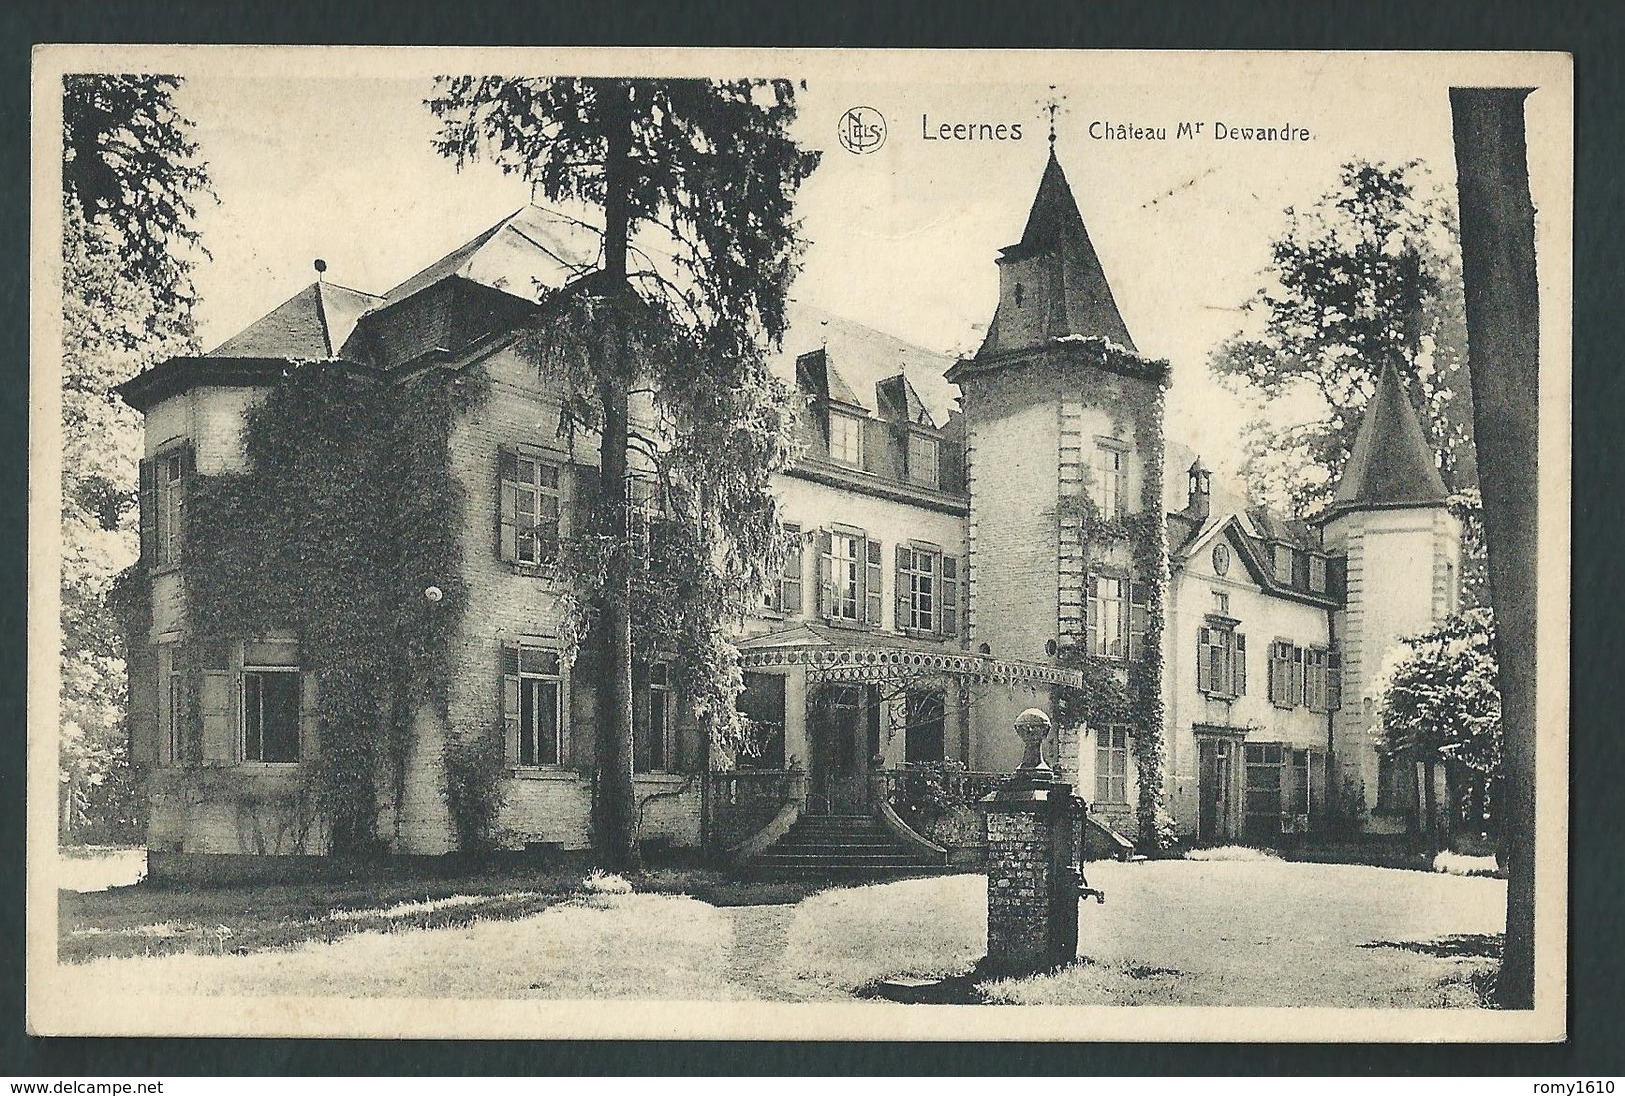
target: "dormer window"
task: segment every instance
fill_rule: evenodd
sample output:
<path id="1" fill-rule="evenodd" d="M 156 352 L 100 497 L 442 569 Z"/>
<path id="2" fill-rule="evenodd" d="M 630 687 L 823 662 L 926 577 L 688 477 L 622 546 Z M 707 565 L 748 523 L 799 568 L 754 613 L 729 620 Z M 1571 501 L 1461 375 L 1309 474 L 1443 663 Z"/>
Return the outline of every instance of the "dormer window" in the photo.
<path id="1" fill-rule="evenodd" d="M 1291 585 L 1293 581 L 1294 551 L 1290 545 L 1278 543 L 1273 546 L 1273 570 L 1276 581 L 1286 585 Z"/>
<path id="2" fill-rule="evenodd" d="M 857 467 L 863 467 L 863 421 L 855 416 L 833 411 L 829 415 L 830 456 L 834 460 Z"/>
<path id="3" fill-rule="evenodd" d="M 939 442 L 937 438 L 918 432 L 911 432 L 908 439 L 907 474 L 911 483 L 936 490 L 939 486 Z"/>

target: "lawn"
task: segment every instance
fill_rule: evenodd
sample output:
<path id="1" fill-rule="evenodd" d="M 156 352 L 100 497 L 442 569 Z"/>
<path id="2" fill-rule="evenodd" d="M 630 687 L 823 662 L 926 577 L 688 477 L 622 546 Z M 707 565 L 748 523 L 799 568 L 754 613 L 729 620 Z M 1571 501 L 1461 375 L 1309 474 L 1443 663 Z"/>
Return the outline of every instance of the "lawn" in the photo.
<path id="1" fill-rule="evenodd" d="M 72 964 L 63 973 L 91 992 L 254 995 L 849 1000 L 883 977 L 941 977 L 969 971 L 985 949 L 985 885 L 981 875 L 932 877 L 808 893 L 807 888 L 730 884 L 709 873 L 658 872 L 634 878 L 635 888 L 586 884 L 580 874 L 177 891 L 138 886 L 63 896 L 60 956 Z M 1499 947 L 1506 885 L 1500 880 L 1352 865 L 1297 863 L 1264 859 L 1091 864 L 1089 881 L 1107 892 L 1107 904 L 1085 903 L 1080 920 L 1080 963 L 1056 974 L 984 985 L 984 1000 L 1019 1003 L 1474 1007 Z"/>

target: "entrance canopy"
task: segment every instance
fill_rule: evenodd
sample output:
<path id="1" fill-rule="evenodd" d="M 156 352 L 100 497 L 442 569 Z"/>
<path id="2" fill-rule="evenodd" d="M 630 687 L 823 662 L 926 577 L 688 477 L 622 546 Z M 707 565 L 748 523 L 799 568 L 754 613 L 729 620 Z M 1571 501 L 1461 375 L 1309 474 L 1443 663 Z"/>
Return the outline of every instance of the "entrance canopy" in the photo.
<path id="1" fill-rule="evenodd" d="M 1083 687 L 1081 672 L 1037 662 L 999 658 L 878 633 L 853 632 L 817 625 L 804 625 L 738 642 L 741 667 L 752 671 L 804 665 L 809 683 L 888 683 L 902 678 L 945 677 L 955 679 L 961 686 L 986 685 L 1062 685 Z"/>

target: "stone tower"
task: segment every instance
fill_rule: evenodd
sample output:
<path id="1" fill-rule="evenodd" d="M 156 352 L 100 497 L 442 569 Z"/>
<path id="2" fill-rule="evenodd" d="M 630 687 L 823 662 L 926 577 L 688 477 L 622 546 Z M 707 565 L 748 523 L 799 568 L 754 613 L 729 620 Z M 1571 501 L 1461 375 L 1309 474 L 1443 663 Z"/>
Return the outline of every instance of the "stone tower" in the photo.
<path id="1" fill-rule="evenodd" d="M 1162 402 L 1167 366 L 1139 356 L 1118 308 L 1065 175 L 1052 147 L 1020 241 L 1003 249 L 998 258 L 999 300 L 985 340 L 974 357 L 957 362 L 947 377 L 961 388 L 967 433 L 970 562 L 969 633 L 971 647 L 1004 658 L 1052 662 L 1058 650 L 1100 634 L 1085 623 L 1092 573 L 1110 574 L 1114 597 L 1110 627 L 1122 631 L 1111 657 L 1127 669 L 1131 582 L 1161 582 L 1160 574 L 1135 575 L 1131 551 L 1121 545 L 1091 559 L 1082 541 L 1080 511 L 1089 498 L 1118 518 L 1161 508 Z M 987 696 L 978 702 L 977 726 L 1005 729 L 1025 706 L 1051 707 L 1049 698 Z M 973 767 L 1005 771 L 1017 762 L 1008 734 L 993 733 L 973 742 Z M 1057 759 L 1065 771 L 1079 744 L 1062 738 Z"/>
<path id="2" fill-rule="evenodd" d="M 1447 506 L 1448 493 L 1416 413 L 1392 364 L 1383 369 L 1332 503 L 1319 520 L 1325 547 L 1344 556 L 1346 568 L 1346 604 L 1333 618 L 1334 640 L 1342 650 L 1343 704 L 1334 717 L 1332 740 L 1334 781 L 1331 794 L 1347 806 L 1363 801 L 1367 830 L 1382 832 L 1402 827 L 1400 815 L 1386 815 L 1380 802 L 1384 778 L 1375 679 L 1401 639 L 1424 629 L 1455 612 L 1459 598 L 1460 528 Z"/>

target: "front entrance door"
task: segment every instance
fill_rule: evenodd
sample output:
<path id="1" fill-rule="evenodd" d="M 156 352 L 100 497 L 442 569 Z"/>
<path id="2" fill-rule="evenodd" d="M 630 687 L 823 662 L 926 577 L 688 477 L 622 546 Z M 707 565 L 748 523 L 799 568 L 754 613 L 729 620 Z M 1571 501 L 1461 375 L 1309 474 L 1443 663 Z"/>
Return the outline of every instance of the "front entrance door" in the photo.
<path id="1" fill-rule="evenodd" d="M 1232 839 L 1236 833 L 1234 816 L 1235 744 L 1227 738 L 1203 737 L 1198 740 L 1199 756 L 1199 797 L 1198 838 L 1204 841 L 1218 841 Z"/>
<path id="2" fill-rule="evenodd" d="M 812 690 L 809 700 L 809 813 L 849 814 L 865 813 L 867 807 L 868 727 L 872 720 L 877 723 L 878 707 L 870 702 L 873 689 L 858 685 L 822 685 Z"/>

